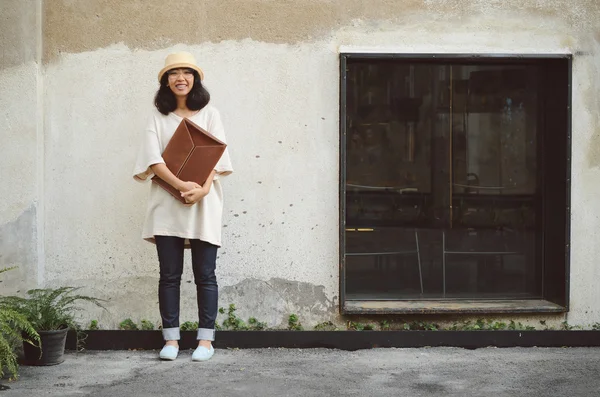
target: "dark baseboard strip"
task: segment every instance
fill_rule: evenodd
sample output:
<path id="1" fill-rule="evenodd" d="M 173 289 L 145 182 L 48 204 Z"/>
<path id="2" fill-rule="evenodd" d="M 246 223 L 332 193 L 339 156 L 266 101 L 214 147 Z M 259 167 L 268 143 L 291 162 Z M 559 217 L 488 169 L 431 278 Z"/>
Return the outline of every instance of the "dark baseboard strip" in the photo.
<path id="1" fill-rule="evenodd" d="M 214 347 L 219 348 L 328 348 L 344 350 L 356 350 L 380 347 L 389 348 L 449 347 L 458 347 L 472 349 L 492 346 L 497 347 L 600 347 L 600 331 L 285 331 L 217 331 Z M 149 350 L 163 347 L 161 331 L 137 331 L 99 330 L 87 332 L 82 344 L 86 350 L 125 350 L 134 349 Z M 180 344 L 182 349 L 190 349 L 196 346 L 196 331 L 182 332 Z M 75 332 L 69 332 L 66 349 L 74 350 L 76 346 Z"/>

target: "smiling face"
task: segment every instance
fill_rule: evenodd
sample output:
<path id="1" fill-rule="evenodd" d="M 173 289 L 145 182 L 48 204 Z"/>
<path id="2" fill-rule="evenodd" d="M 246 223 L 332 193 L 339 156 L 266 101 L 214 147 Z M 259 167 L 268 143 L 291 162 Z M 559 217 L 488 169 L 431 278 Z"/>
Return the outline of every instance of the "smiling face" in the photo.
<path id="1" fill-rule="evenodd" d="M 194 74 L 192 69 L 186 68 L 180 68 L 176 69 L 172 69 L 166 72 L 168 77 L 168 85 L 172 92 L 177 96 L 187 96 L 191 90 L 193 86 L 194 82 Z"/>

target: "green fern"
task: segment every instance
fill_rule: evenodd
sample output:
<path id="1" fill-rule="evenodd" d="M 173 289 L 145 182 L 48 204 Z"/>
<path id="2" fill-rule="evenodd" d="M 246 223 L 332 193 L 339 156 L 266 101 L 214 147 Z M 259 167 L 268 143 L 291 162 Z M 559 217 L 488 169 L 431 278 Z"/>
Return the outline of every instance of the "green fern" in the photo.
<path id="1" fill-rule="evenodd" d="M 88 302 L 100 307 L 104 308 L 101 303 L 103 300 L 83 295 L 73 294 L 80 288 L 68 287 L 63 287 L 55 289 L 34 289 L 27 291 L 27 297 L 23 298 L 13 296 L 9 297 L 5 297 L 1 299 L 4 304 L 15 309 L 17 312 L 22 313 L 36 330 L 55 330 L 67 328 L 77 329 L 78 327 L 74 320 L 75 313 L 81 309 L 77 304 L 78 301 Z"/>
<path id="2" fill-rule="evenodd" d="M 4 299 L 0 299 L 0 380 L 6 373 L 12 378 L 17 378 L 18 364 L 15 349 L 20 346 L 24 342 L 37 346 L 40 344 L 40 339 L 38 334 L 25 316 L 4 302 Z M 0 273 L 3 273 L 14 268 L 0 269 Z"/>
<path id="3" fill-rule="evenodd" d="M 40 340 L 39 335 L 27 320 L 26 317 L 11 308 L 0 305 L 0 379 L 5 375 L 4 369 L 5 367 L 11 378 L 16 378 L 18 366 L 15 349 L 21 345 L 23 341 L 39 347 Z"/>

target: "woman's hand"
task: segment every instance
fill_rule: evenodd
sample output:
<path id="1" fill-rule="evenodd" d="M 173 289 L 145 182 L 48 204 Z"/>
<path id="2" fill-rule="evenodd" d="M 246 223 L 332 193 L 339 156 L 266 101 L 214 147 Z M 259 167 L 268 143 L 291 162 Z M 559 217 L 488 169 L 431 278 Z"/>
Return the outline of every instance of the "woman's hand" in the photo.
<path id="1" fill-rule="evenodd" d="M 211 188 L 216 171 L 214 169 L 205 182 L 203 186 L 198 185 L 194 188 L 186 192 L 182 192 L 182 196 L 189 205 L 192 205 L 198 202 L 208 194 Z"/>
<path id="2" fill-rule="evenodd" d="M 168 168 L 165 163 L 159 163 L 151 165 L 152 171 L 160 178 L 176 189 L 181 192 L 187 192 L 195 188 L 201 187 L 200 185 L 194 182 L 190 181 L 183 181 L 176 177 Z"/>
<path id="3" fill-rule="evenodd" d="M 182 181 L 177 188 L 181 193 L 189 192 L 190 191 L 197 188 L 201 188 L 201 185 L 191 181 Z"/>
<path id="4" fill-rule="evenodd" d="M 192 189 L 186 192 L 182 192 L 182 196 L 188 204 L 195 204 L 198 202 L 208 194 L 209 190 L 209 188 L 207 188 L 199 186 Z"/>

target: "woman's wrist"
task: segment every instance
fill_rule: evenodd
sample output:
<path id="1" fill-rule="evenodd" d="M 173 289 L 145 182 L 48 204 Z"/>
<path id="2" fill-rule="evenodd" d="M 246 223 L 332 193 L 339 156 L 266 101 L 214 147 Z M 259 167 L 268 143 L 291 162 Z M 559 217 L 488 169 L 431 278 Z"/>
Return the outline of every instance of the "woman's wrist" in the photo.
<path id="1" fill-rule="evenodd" d="M 173 187 L 180 191 L 183 191 L 184 189 L 184 182 L 178 178 L 175 179 Z"/>

